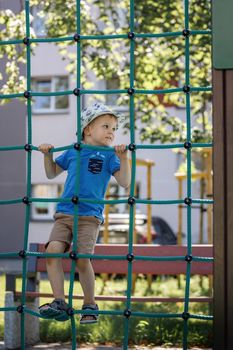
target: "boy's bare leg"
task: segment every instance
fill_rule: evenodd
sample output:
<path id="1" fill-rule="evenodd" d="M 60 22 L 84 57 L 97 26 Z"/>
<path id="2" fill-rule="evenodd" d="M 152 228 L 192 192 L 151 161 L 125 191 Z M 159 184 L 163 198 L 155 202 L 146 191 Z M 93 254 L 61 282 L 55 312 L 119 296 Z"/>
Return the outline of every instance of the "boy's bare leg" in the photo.
<path id="1" fill-rule="evenodd" d="M 62 264 L 62 259 L 60 258 L 47 258 L 46 261 L 47 270 L 48 276 L 51 286 L 53 292 L 54 298 L 59 299 L 64 299 L 65 301 L 64 288 L 64 274 Z M 58 241 L 51 241 L 48 246 L 46 250 L 46 253 L 62 253 L 65 251 L 66 247 L 66 243 Z"/>
<path id="2" fill-rule="evenodd" d="M 92 265 L 90 261 L 90 259 L 79 259 L 77 263 L 79 273 L 79 277 L 80 283 L 82 287 L 84 295 L 84 304 L 88 304 L 95 305 L 94 288 L 95 290 L 95 276 Z M 93 318 L 90 316 L 86 315 L 85 318 L 90 320 Z"/>

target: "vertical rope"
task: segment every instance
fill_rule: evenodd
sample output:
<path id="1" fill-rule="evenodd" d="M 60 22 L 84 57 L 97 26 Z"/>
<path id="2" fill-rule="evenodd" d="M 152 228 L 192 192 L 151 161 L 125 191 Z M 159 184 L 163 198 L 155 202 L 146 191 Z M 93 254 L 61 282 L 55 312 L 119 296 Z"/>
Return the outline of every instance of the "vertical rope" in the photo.
<path id="1" fill-rule="evenodd" d="M 31 86 L 31 60 L 30 45 L 28 41 L 30 37 L 30 21 L 29 0 L 25 0 L 25 16 L 26 48 L 26 63 L 27 85 L 27 92 L 25 96 L 27 96 L 27 143 L 28 147 L 25 146 L 25 150 L 27 151 L 27 180 L 26 198 L 31 198 L 31 151 L 30 146 L 32 142 L 31 103 L 30 95 L 28 96 L 28 92 L 30 94 Z M 26 302 L 26 293 L 27 271 L 27 262 L 26 255 L 22 254 L 23 261 L 22 272 L 22 290 L 21 307 L 22 305 L 21 314 L 21 348 L 24 349 L 25 347 L 25 314 L 24 309 Z M 24 237 L 23 252 L 26 253 L 28 246 L 28 239 L 30 216 L 30 206 L 28 200 L 25 200 L 25 218 Z"/>
<path id="2" fill-rule="evenodd" d="M 131 151 L 132 163 L 131 174 L 130 197 L 133 200 L 128 204 L 130 205 L 129 216 L 130 219 L 129 224 L 129 229 L 128 252 L 128 262 L 127 285 L 127 295 L 125 315 L 124 326 L 124 338 L 123 349 L 126 350 L 128 349 L 129 332 L 129 323 L 131 312 L 130 310 L 131 306 L 132 278 L 133 248 L 134 218 L 134 208 L 135 202 L 133 201 L 134 197 L 135 188 L 136 166 L 136 154 L 134 146 L 135 144 L 135 129 L 134 122 L 135 118 L 134 113 L 135 113 L 134 106 L 134 52 L 135 48 L 134 35 L 134 0 L 130 0 L 130 31 L 129 35 L 130 43 L 130 86 L 128 90 L 129 95 L 130 109 L 130 133 Z"/>
<path id="3" fill-rule="evenodd" d="M 76 33 L 74 37 L 77 44 L 76 49 L 77 58 L 76 61 L 76 87 L 74 91 L 76 98 L 76 114 L 77 134 L 77 138 L 76 149 L 77 153 L 76 170 L 75 195 L 77 198 L 77 204 L 74 200 L 74 213 L 73 236 L 73 251 L 76 254 L 78 248 L 77 244 L 78 238 L 78 198 L 80 183 L 80 152 L 81 150 L 79 146 L 81 143 L 81 98 L 80 94 L 81 86 L 81 43 L 80 39 L 81 29 L 81 7 L 80 0 L 76 0 Z M 70 274 L 69 299 L 69 305 L 72 309 L 72 303 L 74 283 L 76 264 L 76 259 L 73 259 Z M 71 317 L 72 343 L 72 350 L 76 350 L 76 329 L 74 316 L 73 313 Z"/>
<path id="4" fill-rule="evenodd" d="M 191 116 L 190 89 L 190 52 L 189 29 L 189 0 L 184 0 L 184 20 L 185 30 L 187 34 L 185 37 L 185 69 L 186 103 L 186 129 L 187 127 L 186 136 L 186 145 L 191 145 Z M 185 298 L 183 318 L 184 319 L 183 340 L 183 349 L 186 350 L 188 347 L 188 317 L 190 289 L 190 285 L 191 261 L 187 261 L 186 274 Z M 188 200 L 187 209 L 187 256 L 191 256 L 192 252 L 192 233 L 191 220 L 192 216 L 191 209 L 192 211 L 191 204 Z M 191 147 L 188 147 L 186 152 L 187 158 L 187 200 L 192 199 L 191 176 L 192 176 L 191 169 Z"/>

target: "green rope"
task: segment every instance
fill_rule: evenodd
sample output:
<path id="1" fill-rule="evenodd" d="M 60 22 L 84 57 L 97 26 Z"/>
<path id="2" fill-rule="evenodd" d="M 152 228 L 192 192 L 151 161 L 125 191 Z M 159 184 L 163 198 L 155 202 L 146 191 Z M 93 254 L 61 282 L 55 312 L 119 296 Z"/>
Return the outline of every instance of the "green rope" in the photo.
<path id="1" fill-rule="evenodd" d="M 162 95 L 166 94 L 177 93 L 183 93 L 183 88 L 170 88 L 166 89 L 149 90 L 143 89 L 145 90 L 138 89 L 134 89 L 134 94 L 157 95 L 162 94 Z M 97 94 L 102 95 L 102 94 L 106 95 L 115 94 L 127 94 L 128 90 L 124 89 L 108 90 L 84 90 L 80 89 L 79 92 L 80 95 L 92 95 Z M 63 90 L 65 91 L 53 92 L 31 92 L 31 96 L 33 97 L 40 96 L 56 96 L 73 95 L 75 91 L 69 90 Z M 8 99 L 23 98 L 25 94 L 21 93 L 15 93 L 13 94 L 0 94 L 0 99 Z M 190 87 L 190 92 L 208 92 L 212 91 L 212 87 L 206 86 L 208 87 Z"/>
<path id="2" fill-rule="evenodd" d="M 95 40 L 103 40 L 128 39 L 128 35 L 126 34 L 114 34 L 110 35 L 80 35 L 79 41 Z M 178 37 L 184 34 L 181 30 L 176 32 L 172 32 L 154 33 L 146 33 L 142 34 L 138 33 L 135 33 L 135 38 L 150 38 L 173 37 Z M 29 41 L 31 43 L 53 43 L 69 41 L 74 41 L 74 37 L 72 36 L 66 36 L 68 37 L 52 38 L 30 38 Z M 24 44 L 23 40 L 2 40 L 1 42 L 0 40 L 0 45 L 7 45 Z M 190 34 L 193 35 L 209 35 L 211 34 L 211 30 L 190 30 Z M 79 33 L 79 31 L 76 32 Z"/>
<path id="3" fill-rule="evenodd" d="M 69 301 L 72 337 L 72 350 L 76 349 L 76 329 L 74 315 L 89 313 L 84 310 L 74 310 L 72 306 L 76 261 L 79 258 L 98 260 L 102 259 L 122 261 L 128 260 L 126 303 L 124 310 L 101 310 L 97 312 L 101 315 L 111 315 L 124 317 L 124 332 L 123 349 L 128 350 L 130 317 L 176 318 L 184 320 L 183 333 L 183 350 L 188 349 L 188 319 L 213 320 L 212 315 L 197 315 L 189 313 L 190 282 L 192 265 L 192 261 L 207 263 L 212 262 L 214 258 L 193 256 L 192 251 L 192 203 L 213 204 L 213 200 L 192 198 L 192 188 L 191 183 L 192 179 L 191 160 L 192 150 L 196 148 L 211 148 L 213 143 L 191 143 L 191 113 L 190 92 L 212 92 L 211 86 L 201 87 L 190 86 L 190 35 L 211 35 L 211 30 L 189 30 L 189 0 L 184 0 L 184 31 L 157 33 L 146 33 L 142 34 L 134 32 L 134 0 L 130 0 L 130 30 L 129 34 L 105 35 L 81 35 L 81 17 L 80 0 L 76 0 L 76 35 L 57 38 L 30 38 L 29 0 L 25 0 L 25 28 L 26 38 L 19 40 L 6 40 L 0 41 L 0 45 L 26 45 L 26 62 L 27 90 L 23 93 L 17 93 L 0 95 L 0 99 L 27 98 L 27 126 L 28 132 L 27 145 L 1 146 L 0 151 L 15 151 L 22 150 L 27 152 L 27 186 L 25 198 L 15 198 L 7 200 L 0 200 L 0 205 L 11 205 L 25 203 L 25 219 L 23 249 L 19 252 L 0 253 L 0 258 L 22 259 L 22 284 L 21 303 L 19 307 L 1 307 L 0 312 L 16 311 L 21 314 L 21 350 L 25 349 L 25 315 L 29 314 L 36 317 L 45 318 L 38 313 L 26 307 L 26 299 L 27 263 L 29 257 L 44 258 L 48 257 L 72 259 L 70 275 Z M 74 209 L 73 244 L 73 258 L 69 253 L 57 254 L 52 254 L 28 251 L 28 236 L 30 216 L 30 204 L 34 202 L 70 202 L 73 198 L 31 198 L 31 161 L 32 151 L 38 151 L 38 147 L 33 145 L 32 138 L 32 121 L 31 96 L 62 96 L 66 95 L 75 95 L 76 101 L 77 146 L 77 174 L 75 188 L 77 199 Z M 126 147 L 131 151 L 132 164 L 130 194 L 128 199 L 108 200 L 94 200 L 90 198 L 78 198 L 80 177 L 80 150 L 84 148 L 101 150 L 106 148 L 82 144 L 81 129 L 81 96 L 89 94 L 125 94 L 129 95 L 130 123 L 130 145 Z M 181 261 L 186 262 L 186 274 L 185 297 L 183 313 L 154 313 L 138 312 L 131 309 L 132 271 L 133 260 L 138 261 L 167 261 L 174 262 Z M 187 212 L 187 249 L 186 256 L 168 256 L 164 257 L 152 256 L 133 256 L 134 212 L 136 203 L 156 205 L 170 205 L 185 204 Z M 78 254 L 77 250 L 78 232 L 78 202 L 110 204 L 129 203 L 129 239 L 127 256 L 121 255 L 100 255 Z M 182 88 L 177 88 L 150 90 L 134 89 L 134 83 L 135 61 L 134 57 L 135 43 L 136 38 L 145 38 L 178 37 L 185 36 L 185 75 L 184 80 L 186 85 Z M 185 93 L 186 109 L 186 122 L 187 128 L 185 145 L 181 143 L 158 145 L 135 144 L 135 135 L 134 98 L 135 94 L 142 95 L 171 94 L 173 93 Z M 173 148 L 185 149 L 187 157 L 187 189 L 186 198 L 182 199 L 155 200 L 135 198 L 136 168 L 136 151 L 150 149 L 175 149 Z M 114 40 L 116 39 L 128 40 L 130 47 L 130 76 L 128 89 L 110 90 L 85 90 L 81 88 L 81 57 L 82 41 L 95 40 Z M 56 92 L 40 93 L 31 91 L 31 60 L 30 43 L 55 43 L 75 40 L 77 50 L 76 81 L 76 89 Z M 51 149 L 52 153 L 74 148 L 73 144 Z M 110 146 L 109 151 L 115 149 Z"/>

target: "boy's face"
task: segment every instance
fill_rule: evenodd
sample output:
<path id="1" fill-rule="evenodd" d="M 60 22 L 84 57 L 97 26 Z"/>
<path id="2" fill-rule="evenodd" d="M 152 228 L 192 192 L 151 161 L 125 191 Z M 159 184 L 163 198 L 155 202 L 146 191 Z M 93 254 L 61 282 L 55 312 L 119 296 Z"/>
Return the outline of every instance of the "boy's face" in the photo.
<path id="1" fill-rule="evenodd" d="M 89 144 L 101 146 L 110 146 L 113 142 L 115 137 L 115 133 L 117 129 L 117 118 L 112 115 L 106 114 L 98 117 L 89 124 L 85 129 L 84 134 Z"/>

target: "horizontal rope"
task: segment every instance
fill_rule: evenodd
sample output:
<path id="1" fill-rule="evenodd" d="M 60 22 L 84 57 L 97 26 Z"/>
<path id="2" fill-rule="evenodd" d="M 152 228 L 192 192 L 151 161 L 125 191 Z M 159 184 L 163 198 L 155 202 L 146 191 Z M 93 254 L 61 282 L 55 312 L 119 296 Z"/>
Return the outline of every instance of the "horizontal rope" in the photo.
<path id="1" fill-rule="evenodd" d="M 163 261 L 186 261 L 186 256 L 140 256 L 134 255 L 133 261 L 130 261 L 130 263 L 134 261 L 158 261 L 156 262 Z M 103 260 L 101 259 L 110 260 L 117 260 L 128 261 L 127 255 L 102 255 L 82 254 L 76 253 L 76 258 L 85 258 L 95 260 Z M 44 253 L 38 252 L 24 251 L 24 258 L 28 257 L 49 258 L 59 258 L 70 259 L 70 253 Z M 192 260 L 197 261 L 204 262 L 208 263 L 213 261 L 213 257 L 204 257 L 192 256 Z M 21 259 L 18 253 L 0 253 L 0 258 L 4 258 L 8 257 Z M 190 261 L 186 263 L 191 263 Z"/>
<path id="2" fill-rule="evenodd" d="M 165 149 L 184 148 L 185 150 L 184 143 L 177 143 L 175 144 L 158 144 L 154 145 L 144 144 L 134 144 L 135 151 L 137 149 Z M 114 147 L 95 146 L 81 143 L 80 146 L 79 144 L 80 149 L 90 149 L 108 151 L 115 151 Z M 21 150 L 25 150 L 25 145 L 17 145 L 15 146 L 0 146 L 0 151 L 10 151 Z M 66 145 L 60 147 L 56 147 L 50 150 L 50 153 L 53 153 L 62 151 L 75 148 L 74 147 L 74 144 Z M 214 145 L 211 143 L 192 143 L 192 149 L 199 148 L 210 148 Z M 39 151 L 38 147 L 33 145 L 30 145 L 31 150 L 38 151 Z M 125 146 L 128 150 L 130 149 L 130 145 Z"/>
<path id="3" fill-rule="evenodd" d="M 182 88 L 169 88 L 167 89 L 156 89 L 150 90 L 134 89 L 133 94 L 140 95 L 154 95 L 178 93 L 182 93 L 187 94 Z M 89 90 L 79 89 L 78 93 L 81 95 L 95 95 L 95 94 L 99 95 L 124 94 L 128 94 L 128 89 L 110 90 Z M 63 91 L 44 92 L 36 92 L 30 91 L 30 96 L 34 97 L 38 96 L 42 97 L 49 96 L 57 96 L 74 95 L 74 90 L 65 90 Z M 25 98 L 24 93 L 15 93 L 11 94 L 0 94 L 0 99 L 6 99 Z M 191 87 L 190 85 L 189 90 L 190 93 L 195 92 L 212 92 L 212 86 L 202 87 Z"/>
<path id="4" fill-rule="evenodd" d="M 38 203 L 67 203 L 72 202 L 72 198 L 38 198 L 28 197 L 27 200 L 28 203 L 24 203 L 22 198 L 13 199 L 5 200 L 0 200 L 0 205 L 9 205 L 23 203 L 23 204 Z M 163 205 L 172 205 L 181 204 L 185 203 L 185 199 L 163 200 L 154 200 L 142 199 L 134 198 L 134 203 L 136 204 L 140 204 Z M 103 204 L 128 204 L 128 199 L 113 199 L 97 200 L 86 198 L 78 198 L 78 202 L 82 203 Z M 209 199 L 192 199 L 192 203 L 207 204 L 209 205 L 214 203 L 214 201 Z"/>
<path id="5" fill-rule="evenodd" d="M 79 35 L 78 39 L 83 41 L 88 40 L 94 41 L 92 40 L 106 40 L 125 39 L 130 40 L 128 34 L 121 34 L 97 35 L 99 34 L 93 35 Z M 183 36 L 183 30 L 181 31 L 172 32 L 154 33 L 134 33 L 134 38 L 151 38 L 172 37 Z M 76 41 L 73 36 L 68 36 L 66 37 L 43 38 L 30 38 L 29 41 L 31 43 L 53 43 L 71 41 Z M 13 40 L 4 40 L 0 41 L 0 45 L 10 45 L 21 44 L 25 45 L 23 39 L 17 39 Z M 211 30 L 190 30 L 188 35 L 211 35 Z"/>

